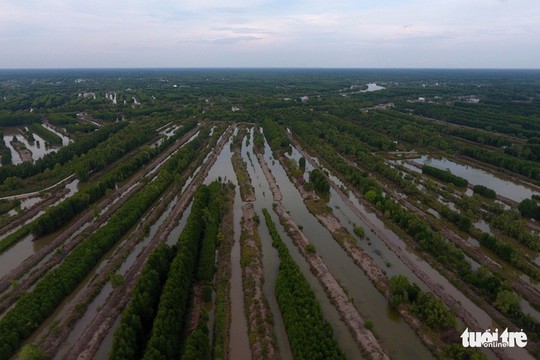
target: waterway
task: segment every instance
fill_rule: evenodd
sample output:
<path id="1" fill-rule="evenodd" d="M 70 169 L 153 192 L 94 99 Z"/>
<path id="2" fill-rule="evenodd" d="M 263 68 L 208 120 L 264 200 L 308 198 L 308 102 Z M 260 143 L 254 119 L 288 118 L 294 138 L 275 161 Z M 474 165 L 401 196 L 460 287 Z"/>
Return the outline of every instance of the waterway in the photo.
<path id="1" fill-rule="evenodd" d="M 288 178 L 278 161 L 272 162 L 270 150 L 266 143 L 265 158 L 283 194 L 283 205 L 287 209 L 297 225 L 302 225 L 304 233 L 319 253 L 332 273 L 348 293 L 354 304 L 364 319 L 374 321 L 374 330 L 383 347 L 391 357 L 400 358 L 419 358 L 426 359 L 433 358 L 431 354 L 409 326 L 393 312 L 389 308 L 386 298 L 375 289 L 367 277 L 332 237 L 330 233 L 320 224 L 314 216 L 309 213 L 298 191 Z M 333 205 L 345 209 L 346 205 L 335 197 L 336 201 Z M 352 344 L 347 344 L 348 348 L 347 354 L 352 350 Z M 342 347 L 343 340 L 339 343 Z"/>

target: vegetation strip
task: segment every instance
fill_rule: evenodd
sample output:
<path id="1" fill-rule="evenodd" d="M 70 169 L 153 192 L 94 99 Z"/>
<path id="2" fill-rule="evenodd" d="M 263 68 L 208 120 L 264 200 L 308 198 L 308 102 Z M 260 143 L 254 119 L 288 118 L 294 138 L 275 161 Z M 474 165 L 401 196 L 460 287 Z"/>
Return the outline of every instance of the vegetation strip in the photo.
<path id="1" fill-rule="evenodd" d="M 285 323 L 290 344 L 295 358 L 310 359 L 346 359 L 333 336 L 331 327 L 324 319 L 322 311 L 316 298 L 307 281 L 290 255 L 286 246 L 281 239 L 267 209 L 262 210 L 273 241 L 273 245 L 278 251 L 280 259 L 279 272 L 275 287 L 276 296 Z"/>
<path id="2" fill-rule="evenodd" d="M 15 288 L 11 297 L 12 301 L 6 304 L 7 299 L 3 299 L 0 303 L 0 308 L 4 309 L 12 304 L 15 295 L 28 288 L 50 268 L 60 262 L 65 253 L 69 253 L 85 237 L 81 235 L 66 243 L 72 234 L 84 226 L 85 224 L 93 219 L 95 215 L 93 211 L 88 211 L 67 229 L 63 231 L 49 243 L 33 255 L 22 262 L 18 267 L 14 269 L 0 280 L 0 291 L 3 291 L 11 285 L 13 281 L 26 274 L 49 253 L 62 244 L 63 244 L 63 252 L 55 254 L 47 263 L 36 270 L 22 283 Z M 139 171 L 112 194 L 101 201 L 98 205 L 99 208 L 107 208 L 86 230 L 87 231 L 96 229 L 104 223 L 108 217 L 116 211 L 128 199 L 130 195 L 142 189 L 143 183 L 138 183 L 144 175 L 150 174 L 152 170 L 158 162 L 162 161 L 186 142 L 189 137 L 189 132 L 176 144 L 168 149 L 157 157 L 144 168 Z M 151 177 L 156 176 L 154 172 Z M 120 199 L 114 202 L 112 201 L 116 199 Z"/>
<path id="3" fill-rule="evenodd" d="M 64 147 L 55 153 L 51 153 L 33 163 L 25 163 L 18 165 L 13 165 L 0 167 L 0 181 L 4 181 L 10 177 L 16 177 L 22 179 L 35 175 L 47 169 L 51 169 L 58 164 L 62 165 L 66 163 L 76 156 L 84 154 L 97 146 L 104 141 L 111 135 L 118 132 L 129 124 L 126 122 L 120 122 L 106 126 L 91 134 L 77 142 Z"/>
<path id="4" fill-rule="evenodd" d="M 425 251 L 439 259 L 439 267 L 443 266 L 454 274 L 449 277 L 454 281 L 462 281 L 469 284 L 467 290 L 467 296 L 471 297 L 499 321 L 508 322 L 491 304 L 502 305 L 495 301 L 499 295 L 501 300 L 508 290 L 509 286 L 501 276 L 487 271 L 481 267 L 479 272 L 472 269 L 470 263 L 466 260 L 462 250 L 444 238 L 441 232 L 432 228 L 430 224 L 413 212 L 404 209 L 400 203 L 389 196 L 383 195 L 383 189 L 372 177 L 368 177 L 368 173 L 361 171 L 356 163 L 344 157 L 349 149 L 342 146 L 345 141 L 339 133 L 333 133 L 329 140 L 336 149 L 313 136 L 313 125 L 309 126 L 304 123 L 298 122 L 293 125 L 304 141 L 308 141 L 317 148 L 317 153 L 326 161 L 332 164 L 332 168 L 337 169 L 337 174 L 345 174 L 345 180 L 350 183 L 365 196 L 368 201 L 375 206 L 396 225 L 400 227 L 410 236 L 414 237 L 416 243 Z M 362 163 L 362 167 L 366 168 L 399 184 L 403 183 L 405 189 L 409 189 L 407 182 L 403 180 L 396 169 L 391 169 L 375 158 L 368 157 L 366 153 L 358 151 L 355 158 Z M 519 306 L 512 306 L 511 312 L 508 308 L 499 306 L 505 309 L 505 315 L 519 326 L 529 331 L 535 340 L 538 336 L 538 326 L 536 321 L 529 316 L 523 314 Z M 529 344 L 528 350 L 534 351 L 533 339 Z M 352 146 L 358 141 L 353 138 L 348 138 Z M 500 284 L 496 287 L 489 286 L 491 282 Z M 339 154 L 335 149 L 341 150 L 345 154 Z M 330 125 L 320 122 L 321 127 Z M 406 190 L 417 194 L 415 189 Z M 473 290 L 476 294 L 470 295 Z"/>
<path id="5" fill-rule="evenodd" d="M 240 154 L 242 142 L 243 138 L 244 138 L 242 128 L 234 138 L 231 147 L 233 152 L 231 160 L 237 179 L 239 184 L 241 197 L 243 201 L 255 201 L 255 195 L 250 176 L 247 170 L 247 165 L 242 158 Z"/>
<path id="6" fill-rule="evenodd" d="M 62 138 L 56 134 L 44 127 L 40 124 L 39 123 L 35 123 L 31 125 L 31 127 L 32 131 L 42 137 L 45 141 L 51 145 L 57 146 L 61 146 L 62 144 Z"/>
<path id="7" fill-rule="evenodd" d="M 263 269 L 260 237 L 257 228 L 258 222 L 258 218 L 255 213 L 253 203 L 247 203 L 242 206 L 242 229 L 240 239 L 242 278 L 244 293 L 244 304 L 249 335 L 248 336 L 250 343 L 252 358 L 253 360 L 266 359 L 276 359 L 279 354 L 276 347 L 276 342 L 272 324 L 271 313 L 268 303 L 263 291 Z"/>
<path id="8" fill-rule="evenodd" d="M 150 332 L 159 301 L 159 296 L 166 279 L 175 251 L 166 244 L 161 244 L 151 253 L 145 266 L 138 280 L 128 305 L 122 314 L 119 325 L 114 334 L 113 343 L 109 359 L 139 359 L 139 355 L 144 351 L 148 333 Z"/>
<path id="9" fill-rule="evenodd" d="M 229 129 L 217 145 L 208 161 L 203 165 L 201 170 L 195 177 L 182 194 L 176 204 L 170 212 L 169 216 L 159 228 L 154 236 L 127 272 L 124 278 L 124 286 L 113 291 L 104 307 L 99 312 L 94 320 L 80 337 L 75 346 L 70 353 L 69 359 L 91 359 L 97 350 L 100 343 L 114 322 L 116 318 L 123 308 L 129 297 L 128 295 L 132 292 L 139 272 L 152 250 L 159 244 L 165 241 L 174 227 L 176 227 L 180 217 L 189 204 L 195 192 L 206 176 L 224 145 L 229 133 Z M 216 138 L 220 133 L 216 131 L 213 137 Z M 205 153 L 203 151 L 200 156 Z"/>
<path id="10" fill-rule="evenodd" d="M 2 233 L 6 233 L 19 226 L 25 227 L 24 223 L 36 215 L 45 208 L 58 201 L 67 194 L 68 194 L 70 190 L 66 188 L 56 190 L 52 196 L 50 196 L 29 209 L 25 209 L 24 213 L 15 219 L 10 220 L 8 224 L 0 229 Z M 11 246 L 14 242 L 4 241 L 7 237 L 0 241 L 0 253 Z M 31 226 L 28 226 L 28 234 L 30 231 Z"/>
<path id="11" fill-rule="evenodd" d="M 461 319 L 472 328 L 481 328 L 474 317 L 462 308 L 461 305 L 452 298 L 444 294 L 444 293 L 438 284 L 433 283 L 427 274 L 423 273 L 420 269 L 415 269 L 415 274 L 421 278 L 430 288 L 434 293 L 441 297 L 448 306 L 455 310 Z M 385 242 L 390 249 L 404 261 L 406 265 L 413 269 L 414 264 L 406 259 L 408 259 L 399 255 L 400 250 L 395 247 L 390 240 L 386 240 Z M 502 348 L 492 348 L 491 350 L 496 353 L 499 358 L 507 358 L 506 351 Z M 369 224 L 369 220 L 355 209 L 356 207 L 351 203 L 350 206 L 353 211 Z M 365 196 L 372 204 L 375 200 L 371 198 L 369 192 Z M 333 186 L 339 195 L 342 191 L 334 183 Z M 340 197 L 347 203 L 351 202 L 345 198 L 347 197 L 344 194 Z M 381 239 L 385 239 L 384 234 L 378 233 L 377 234 Z M 494 312 L 499 313 L 493 307 L 490 313 Z M 465 294 L 470 297 L 472 295 L 467 291 Z M 309 156 L 304 153 L 304 155 L 309 161 Z M 451 254 L 452 252 L 448 250 L 447 254 Z M 359 200 L 363 198 L 358 195 Z M 485 306 L 490 305 L 488 304 L 484 304 Z"/>
<path id="12" fill-rule="evenodd" d="M 372 332 L 365 328 L 365 322 L 355 307 L 349 300 L 345 292 L 334 277 L 318 254 L 307 251 L 309 241 L 294 222 L 281 204 L 281 202 L 275 202 L 274 210 L 279 217 L 282 224 L 302 255 L 310 265 L 312 270 L 325 289 L 325 290 L 334 303 L 343 320 L 347 325 L 353 336 L 359 345 L 374 359 L 389 359 L 388 355 L 384 351 Z M 267 180 L 271 185 L 273 191 L 280 192 L 270 171 L 263 172 L 268 175 Z M 268 167 L 262 156 L 258 156 L 259 161 L 261 161 L 261 167 Z M 277 194 L 275 197 L 280 198 Z"/>
<path id="13" fill-rule="evenodd" d="M 160 298 L 159 306 L 152 329 L 150 338 L 144 353 L 143 359 L 163 358 L 168 359 L 177 358 L 181 353 L 181 343 L 185 335 L 182 330 L 192 284 L 197 267 L 197 260 L 201 245 L 209 224 L 219 223 L 223 214 L 223 187 L 221 183 L 214 182 L 207 187 L 203 185 L 195 196 L 191 212 L 183 231 L 178 240 L 177 247 L 177 253 L 173 261 Z M 213 262 L 198 264 L 204 267 L 213 266 Z M 216 238 L 207 240 L 215 242 Z M 209 211 L 209 215 L 204 214 Z"/>
<path id="14" fill-rule="evenodd" d="M 444 304 L 457 313 L 471 328 L 479 326 L 469 313 L 464 310 L 461 305 L 448 295 L 440 285 L 433 282 L 428 275 L 406 256 L 401 249 L 374 226 L 370 220 L 361 212 L 357 208 L 336 184 L 329 178 L 328 183 L 352 211 L 367 224 L 370 224 L 371 229 L 400 260 L 419 277 L 438 298 L 434 297 L 431 293 L 423 296 L 431 302 L 431 307 L 439 308 L 438 313 L 450 318 L 454 316 Z M 339 222 L 332 213 L 312 213 L 332 234 L 334 238 L 354 261 L 364 272 L 375 286 L 392 304 L 395 291 L 392 290 L 392 279 L 390 282 L 369 256 L 357 245 L 355 240 Z M 416 332 L 423 342 L 435 352 L 439 354 L 443 353 L 456 355 L 460 352 L 459 344 L 455 343 L 458 334 L 453 321 L 440 321 L 441 325 L 436 325 L 437 321 L 432 321 L 430 327 L 434 332 L 426 331 L 419 322 L 418 317 L 411 312 L 409 308 L 395 306 L 399 313 Z M 317 166 L 312 157 L 296 144 L 297 149 L 312 166 Z M 295 184 L 301 193 L 306 191 L 298 183 L 297 179 L 293 178 Z M 453 341 L 450 340 L 449 332 L 453 334 Z M 415 296 L 422 292 L 418 289 Z M 469 351 L 461 349 L 464 354 Z M 363 233 L 363 229 L 357 231 Z"/>
<path id="15" fill-rule="evenodd" d="M 223 235 L 220 240 L 217 263 L 217 270 L 214 285 L 216 294 L 215 307 L 214 336 L 211 359 L 229 359 L 230 328 L 231 320 L 231 301 L 230 297 L 231 291 L 231 285 L 230 281 L 232 272 L 231 257 L 232 247 L 234 243 L 234 206 L 235 191 L 231 188 L 228 192 L 228 199 L 227 210 L 223 218 L 220 231 Z"/>
<path id="16" fill-rule="evenodd" d="M 0 358 L 4 358 L 16 350 L 20 341 L 28 336 L 54 309 L 77 285 L 96 264 L 99 260 L 123 235 L 130 228 L 135 224 L 146 210 L 172 181 L 172 177 L 168 171 L 160 171 L 155 181 L 131 198 L 111 216 L 107 224 L 99 229 L 76 247 L 63 261 L 60 265 L 43 276 L 32 292 L 24 294 L 17 302 L 14 308 L 7 313 L 0 321 L 0 336 L 12 334 L 9 342 L 4 343 L 0 350 Z M 19 326 L 21 319 L 25 319 L 34 326 Z M 36 309 L 35 303 L 39 304 Z"/>

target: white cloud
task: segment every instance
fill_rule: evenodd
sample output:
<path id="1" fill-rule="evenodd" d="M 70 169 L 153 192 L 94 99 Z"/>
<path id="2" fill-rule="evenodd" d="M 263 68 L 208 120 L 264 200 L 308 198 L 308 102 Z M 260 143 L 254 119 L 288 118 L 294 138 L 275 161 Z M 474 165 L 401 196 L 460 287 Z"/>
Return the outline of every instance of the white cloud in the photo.
<path id="1" fill-rule="evenodd" d="M 32 1 L 4 0 L 0 14 L 0 44 L 6 50 L 0 58 L 0 67 L 39 66 L 119 66 L 196 66 L 202 63 L 206 66 L 270 66 L 297 66 L 301 64 L 312 66 L 346 66 L 366 67 L 375 66 L 468 66 L 477 67 L 488 66 L 539 67 L 540 53 L 536 38 L 540 30 L 540 3 L 536 0 L 430 0 L 382 0 L 377 2 L 362 0 L 307 1 L 259 0 L 233 0 L 225 2 L 220 0 L 146 1 Z M 501 49 L 521 53 L 520 57 L 507 55 L 508 60 L 491 54 L 501 54 Z"/>

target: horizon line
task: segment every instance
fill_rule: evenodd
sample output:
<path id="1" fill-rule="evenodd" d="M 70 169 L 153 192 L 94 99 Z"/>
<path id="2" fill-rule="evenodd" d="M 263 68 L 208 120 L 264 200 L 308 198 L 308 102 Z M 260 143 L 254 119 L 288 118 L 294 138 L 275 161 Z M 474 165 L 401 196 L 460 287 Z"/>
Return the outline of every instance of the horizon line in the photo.
<path id="1" fill-rule="evenodd" d="M 67 70 L 472 70 L 495 71 L 539 71 L 540 67 L 536 68 L 502 67 L 311 67 L 289 66 L 237 66 L 239 67 L 232 66 L 222 67 L 218 66 L 214 67 L 210 66 L 199 67 L 195 66 L 174 67 L 162 66 L 145 66 L 141 67 L 26 67 L 14 68 L 8 67 L 4 68 L 0 67 L 0 71 L 44 71 Z"/>

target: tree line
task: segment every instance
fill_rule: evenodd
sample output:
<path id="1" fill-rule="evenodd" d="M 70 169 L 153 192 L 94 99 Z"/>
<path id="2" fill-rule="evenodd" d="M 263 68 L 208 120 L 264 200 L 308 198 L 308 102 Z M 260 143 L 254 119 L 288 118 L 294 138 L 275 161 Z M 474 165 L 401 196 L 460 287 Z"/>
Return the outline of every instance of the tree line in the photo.
<path id="1" fill-rule="evenodd" d="M 304 276 L 282 240 L 267 210 L 263 208 L 263 212 L 272 240 L 272 245 L 277 249 L 280 260 L 279 271 L 275 287 L 275 293 L 285 326 L 293 355 L 295 359 L 346 359 L 333 336 L 332 329 L 324 317 L 318 301 Z"/>
<path id="2" fill-rule="evenodd" d="M 78 214 L 100 199 L 109 190 L 114 188 L 118 182 L 119 183 L 133 175 L 143 165 L 147 163 L 169 146 L 180 137 L 196 126 L 196 122 L 187 122 L 175 135 L 156 148 L 146 148 L 130 159 L 120 164 L 104 175 L 96 182 L 88 184 L 71 197 L 56 205 L 48 208 L 45 213 L 33 222 L 32 227 L 32 231 L 36 236 L 40 236 L 54 232 Z M 147 136 L 128 136 L 124 142 L 112 141 L 110 146 L 117 149 L 114 160 L 118 159 L 128 151 L 138 146 L 143 141 L 148 140 Z M 203 141 L 204 136 L 200 136 L 180 150 L 180 154 L 194 154 L 197 149 L 199 149 Z M 94 155 L 89 152 L 88 157 L 99 156 L 99 154 Z M 127 134 L 138 132 L 131 131 Z"/>
<path id="3" fill-rule="evenodd" d="M 178 358 L 182 352 L 182 344 L 186 337 L 184 330 L 185 319 L 189 305 L 189 297 L 192 285 L 197 273 L 201 273 L 201 267 L 214 267 L 214 262 L 208 260 L 208 254 L 204 252 L 202 263 L 200 259 L 202 242 L 205 236 L 207 222 L 220 221 L 222 217 L 212 218 L 210 214 L 216 214 L 221 217 L 223 213 L 223 193 L 224 189 L 222 183 L 214 182 L 208 186 L 202 185 L 195 195 L 190 215 L 177 243 L 177 253 L 172 262 L 167 279 L 160 297 L 159 305 L 148 342 L 142 359 L 169 359 Z M 215 242 L 216 238 L 205 240 Z"/>
<path id="4" fill-rule="evenodd" d="M 461 177 L 457 176 L 453 174 L 448 170 L 443 170 L 427 165 L 423 165 L 422 169 L 422 173 L 426 174 L 436 178 L 444 182 L 451 183 L 458 187 L 465 187 L 468 185 L 468 181 Z"/>
<path id="5" fill-rule="evenodd" d="M 193 155 L 193 150 L 189 153 L 178 153 L 169 160 L 179 165 L 173 169 L 168 169 L 164 166 L 159 172 L 155 179 L 134 195 L 112 215 L 106 225 L 100 228 L 78 245 L 62 262 L 59 266 L 51 270 L 39 280 L 33 290 L 21 296 L 13 308 L 7 312 L 0 322 L 0 338 L 4 340 L 0 347 L 0 359 L 9 359 L 15 352 L 23 341 L 51 314 L 67 295 L 69 295 L 97 264 L 105 253 L 111 249 L 140 218 L 160 195 L 174 180 L 176 173 L 182 173 L 191 164 L 191 160 L 184 157 Z"/>

